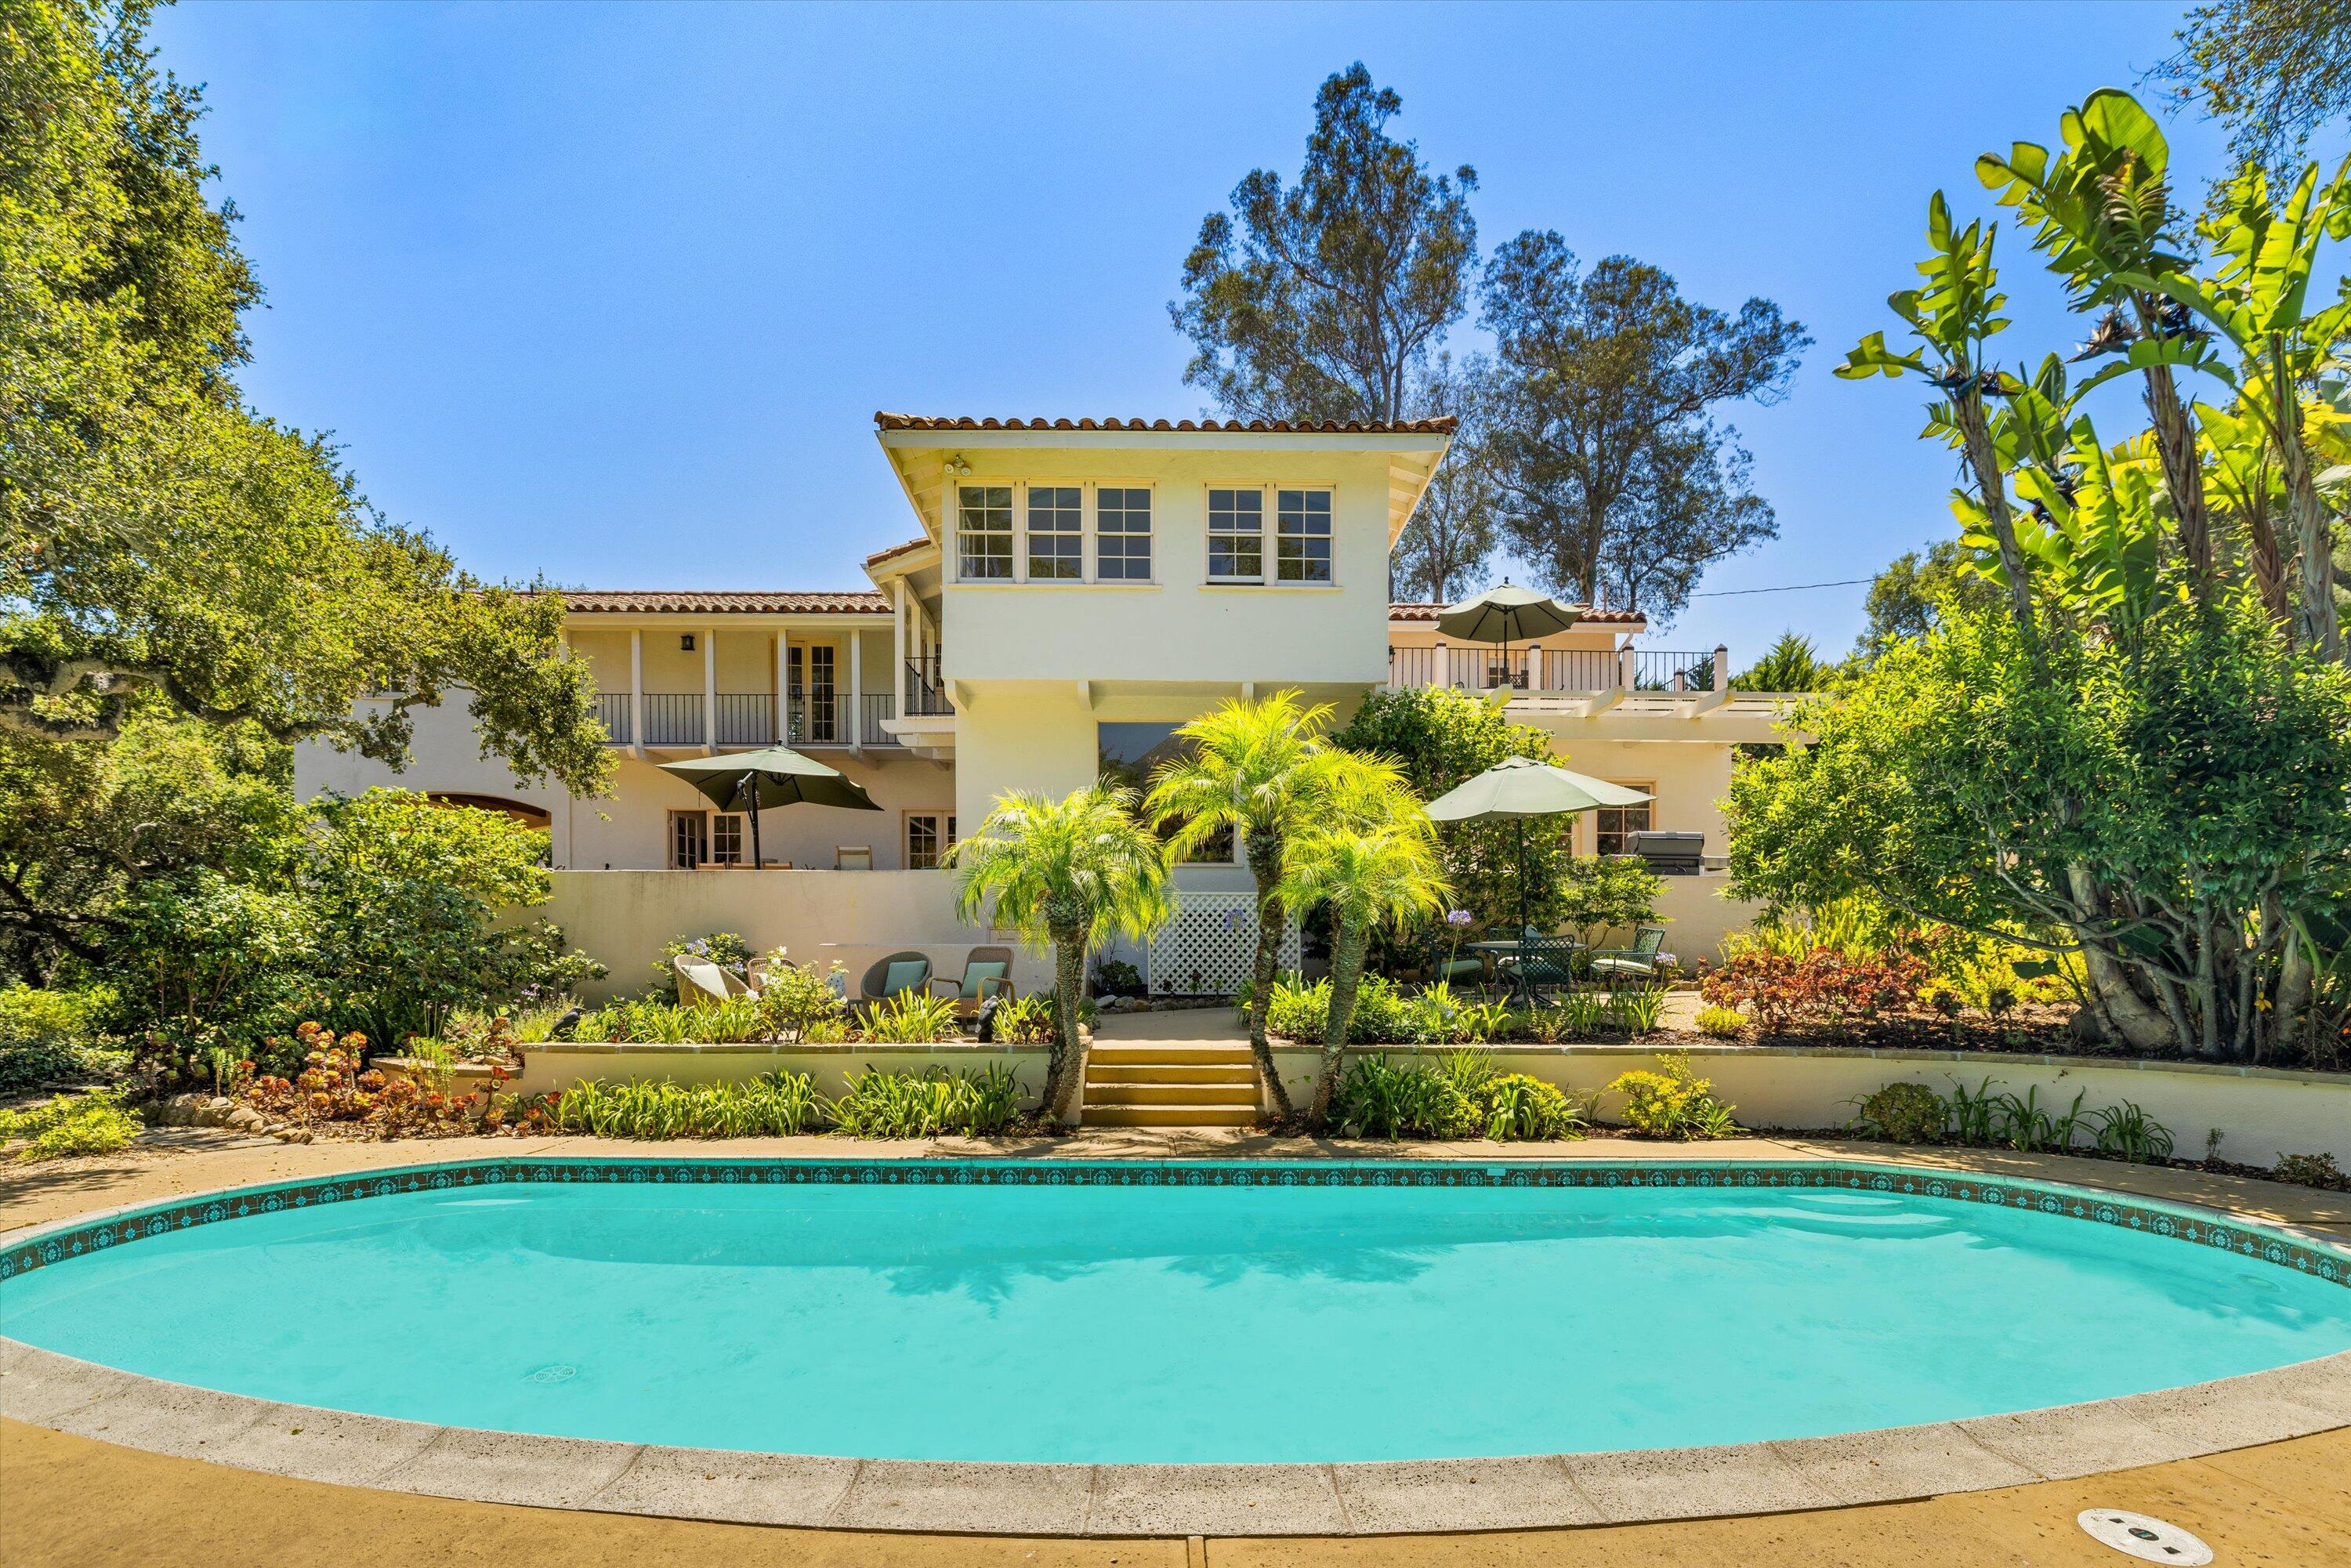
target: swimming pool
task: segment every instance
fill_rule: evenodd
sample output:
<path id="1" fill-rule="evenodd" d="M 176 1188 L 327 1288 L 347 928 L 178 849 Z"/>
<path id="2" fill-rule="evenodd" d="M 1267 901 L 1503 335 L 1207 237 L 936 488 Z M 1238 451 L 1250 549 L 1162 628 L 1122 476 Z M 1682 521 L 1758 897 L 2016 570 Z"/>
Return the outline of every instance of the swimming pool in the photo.
<path id="1" fill-rule="evenodd" d="M 0 1335 L 120 1369 L 235 1394 L 465 1427 L 705 1448 L 888 1458 L 1085 1462 L 1329 1462 L 1694 1447 L 1940 1421 L 2198 1383 L 2351 1350 L 2351 1268 L 2340 1251 L 2203 1214 L 2095 1193 L 1870 1166 L 842 1161 L 488 1162 L 256 1189 L 62 1230 L 0 1252 Z"/>

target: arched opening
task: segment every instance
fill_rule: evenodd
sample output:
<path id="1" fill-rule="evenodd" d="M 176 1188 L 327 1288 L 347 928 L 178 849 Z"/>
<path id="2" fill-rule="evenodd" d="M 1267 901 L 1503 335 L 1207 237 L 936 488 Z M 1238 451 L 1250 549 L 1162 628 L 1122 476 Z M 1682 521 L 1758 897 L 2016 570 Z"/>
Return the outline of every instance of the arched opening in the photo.
<path id="1" fill-rule="evenodd" d="M 514 819 L 527 827 L 545 831 L 550 827 L 549 812 L 538 807 L 498 797 L 468 793 L 428 792 L 427 798 L 437 803 L 498 811 Z"/>

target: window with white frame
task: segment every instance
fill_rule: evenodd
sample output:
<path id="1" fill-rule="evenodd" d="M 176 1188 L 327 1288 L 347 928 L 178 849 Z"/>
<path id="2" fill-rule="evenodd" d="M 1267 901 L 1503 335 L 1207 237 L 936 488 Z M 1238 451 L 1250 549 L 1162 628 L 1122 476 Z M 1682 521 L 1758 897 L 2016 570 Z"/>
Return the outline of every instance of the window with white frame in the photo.
<path id="1" fill-rule="evenodd" d="M 1631 853 L 1630 840 L 1632 834 L 1651 831 L 1653 800 L 1643 801 L 1620 807 L 1601 807 L 1594 813 L 1594 854 L 1605 856 Z M 1647 782 L 1625 786 L 1645 792 L 1652 792 L 1655 787 Z"/>
<path id="2" fill-rule="evenodd" d="M 946 852 L 956 843 L 956 817 L 950 813 L 908 813 L 906 817 L 905 867 L 911 870 L 935 870 L 943 865 Z"/>
<path id="3" fill-rule="evenodd" d="M 1329 583 L 1332 580 L 1332 494 L 1323 489 L 1281 489 L 1277 492 L 1277 580 L 1287 582 Z"/>
<path id="4" fill-rule="evenodd" d="M 1208 579 L 1212 581 L 1258 582 L 1263 580 L 1263 491 L 1256 488 L 1213 488 L 1208 491 Z"/>
<path id="5" fill-rule="evenodd" d="M 746 819 L 742 814 L 715 813 L 710 820 L 710 859 L 713 864 L 739 865 L 746 862 Z"/>
<path id="6" fill-rule="evenodd" d="M 963 580 L 1010 580 L 1014 574 L 1012 487 L 1008 486 L 958 486 L 957 494 L 958 574 Z"/>
<path id="7" fill-rule="evenodd" d="M 1152 576 L 1151 512 L 1153 493 L 1147 487 L 1102 487 L 1096 491 L 1097 579 L 1103 581 L 1149 581 Z"/>
<path id="8" fill-rule="evenodd" d="M 1080 580 L 1083 574 L 1083 494 L 1081 487 L 1029 485 L 1026 491 L 1028 574 L 1029 580 Z"/>

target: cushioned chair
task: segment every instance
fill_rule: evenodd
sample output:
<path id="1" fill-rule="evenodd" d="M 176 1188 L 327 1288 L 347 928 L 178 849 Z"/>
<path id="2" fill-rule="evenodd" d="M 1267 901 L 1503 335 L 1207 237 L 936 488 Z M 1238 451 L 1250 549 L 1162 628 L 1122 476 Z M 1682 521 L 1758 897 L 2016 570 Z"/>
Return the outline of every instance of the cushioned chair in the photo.
<path id="1" fill-rule="evenodd" d="M 1017 994 L 1010 976 L 1014 954 L 1008 946 L 981 946 L 969 949 L 961 978 L 932 977 L 930 987 L 955 1000 L 959 1017 L 969 1018 L 977 1015 L 982 1004 L 992 995 L 1009 998 Z"/>
<path id="2" fill-rule="evenodd" d="M 1626 980 L 1647 980 L 1656 977 L 1666 930 L 1659 925 L 1636 926 L 1635 941 L 1629 947 L 1594 950 L 1590 958 L 1590 969 L 1595 977 L 1612 986 Z"/>
<path id="3" fill-rule="evenodd" d="M 1481 988 L 1490 981 L 1491 973 L 1486 955 L 1475 952 L 1464 954 L 1443 944 L 1432 943 L 1426 970 L 1431 983 L 1443 982 L 1455 987 Z"/>
<path id="4" fill-rule="evenodd" d="M 927 992 L 932 977 L 932 965 L 928 956 L 918 951 L 906 950 L 892 954 L 872 965 L 862 977 L 860 988 L 860 1003 L 869 1006 L 886 1001 L 906 992 Z"/>
<path id="5" fill-rule="evenodd" d="M 681 954 L 672 958 L 680 1006 L 696 1008 L 714 1005 L 735 997 L 751 994 L 754 988 L 742 978 L 720 965 L 689 959 Z"/>

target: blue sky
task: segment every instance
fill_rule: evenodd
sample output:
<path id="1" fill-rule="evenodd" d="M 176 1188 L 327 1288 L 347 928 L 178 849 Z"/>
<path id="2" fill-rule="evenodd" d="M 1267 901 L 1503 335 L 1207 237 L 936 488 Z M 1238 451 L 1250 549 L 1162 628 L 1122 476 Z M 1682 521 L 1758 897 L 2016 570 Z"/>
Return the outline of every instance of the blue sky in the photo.
<path id="1" fill-rule="evenodd" d="M 1296 172 L 1318 82 L 1358 57 L 1405 99 L 1395 127 L 1439 166 L 1476 165 L 1482 245 L 1552 226 L 1585 259 L 1624 252 L 1668 268 L 1694 298 L 1726 307 L 1761 293 L 1806 323 L 1817 342 L 1784 403 L 1733 412 L 1782 537 L 1710 572 L 1703 588 L 1724 591 L 1857 577 L 1949 530 L 1947 455 L 1920 443 L 1913 383 L 1838 382 L 1829 368 L 1911 278 L 1928 193 L 1940 184 L 1965 211 L 1989 209 L 1970 171 L 1978 151 L 2054 136 L 2057 114 L 2096 85 L 2128 85 L 2168 51 L 2175 5 L 908 6 L 187 4 L 156 26 L 166 65 L 209 90 L 205 139 L 267 292 L 246 385 L 261 410 L 339 438 L 370 499 L 391 518 L 430 530 L 476 572 L 602 588 L 862 586 L 861 558 L 916 531 L 872 438 L 872 413 L 1186 416 L 1204 411 L 1165 310 L 1198 223 L 1252 166 Z M 1789 625 L 1841 653 L 1860 627 L 1863 588 L 1698 599 L 1667 643 L 1731 643 L 1738 662 Z M 2009 248 L 2019 358 L 2069 341 L 2053 286 L 2021 245 Z M 2221 136 L 2193 119 L 2173 125 L 2175 164 L 2201 175 Z"/>

